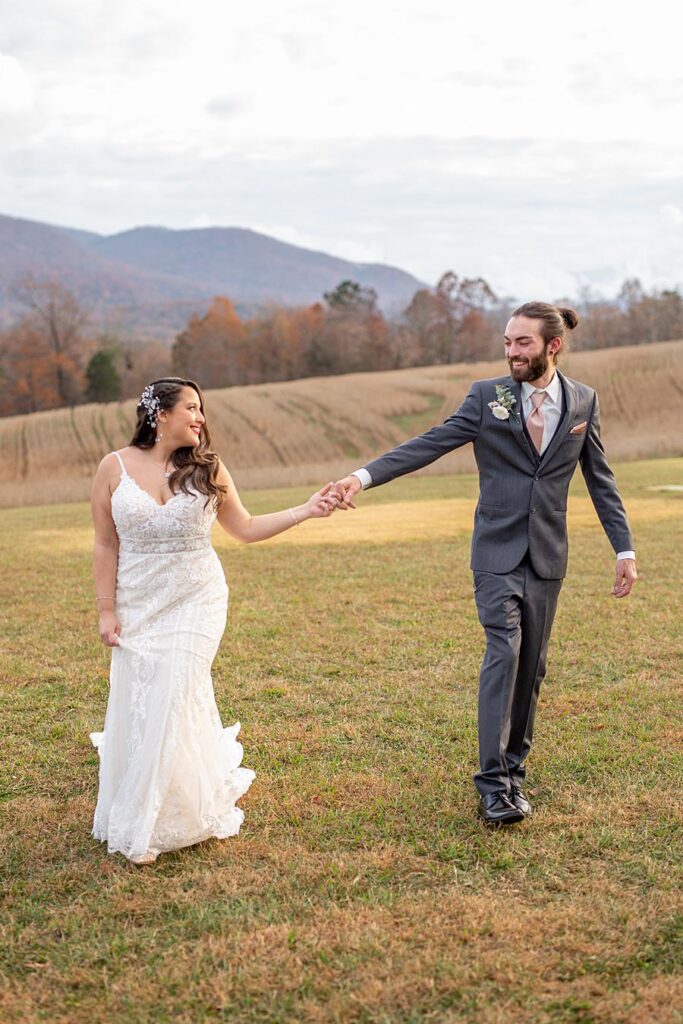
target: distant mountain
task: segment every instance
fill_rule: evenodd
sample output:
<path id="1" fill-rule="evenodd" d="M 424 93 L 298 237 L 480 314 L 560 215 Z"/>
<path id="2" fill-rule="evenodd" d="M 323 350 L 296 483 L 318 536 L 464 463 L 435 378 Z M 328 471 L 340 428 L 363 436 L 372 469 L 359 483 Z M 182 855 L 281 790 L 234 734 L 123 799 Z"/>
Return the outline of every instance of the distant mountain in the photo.
<path id="1" fill-rule="evenodd" d="M 202 312 L 213 295 L 226 295 L 242 310 L 274 302 L 288 306 L 313 303 L 346 278 L 376 289 L 382 309 L 389 312 L 406 305 L 422 282 L 402 270 L 387 265 L 355 263 L 286 243 L 243 228 L 214 228 L 174 230 L 157 227 L 142 227 L 109 236 L 0 215 L 0 322 L 8 323 L 17 314 L 16 283 L 28 274 L 55 279 L 72 289 L 104 326 L 120 329 L 140 337 L 171 337 L 184 326 L 191 312 Z"/>

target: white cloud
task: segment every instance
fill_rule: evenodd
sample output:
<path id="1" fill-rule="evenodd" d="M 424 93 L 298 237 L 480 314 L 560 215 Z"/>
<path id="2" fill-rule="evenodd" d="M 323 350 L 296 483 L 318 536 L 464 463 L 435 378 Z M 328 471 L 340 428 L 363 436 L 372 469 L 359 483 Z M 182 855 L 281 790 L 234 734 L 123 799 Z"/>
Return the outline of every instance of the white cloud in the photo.
<path id="1" fill-rule="evenodd" d="M 238 96 L 217 96 L 208 101 L 206 108 L 208 113 L 220 118 L 232 119 L 237 115 L 243 112 L 248 105 L 244 99 Z"/>
<path id="2" fill-rule="evenodd" d="M 191 228 L 207 228 L 215 225 L 210 216 L 206 213 L 200 213 L 193 217 L 188 222 L 188 226 Z"/>
<path id="3" fill-rule="evenodd" d="M 0 115 L 22 115 L 30 109 L 34 100 L 33 88 L 29 78 L 21 64 L 15 57 L 0 53 Z"/>
<path id="4" fill-rule="evenodd" d="M 683 209 L 681 206 L 671 203 L 665 203 L 660 208 L 660 213 L 665 223 L 678 227 L 678 226 L 683 225 Z"/>
<path id="5" fill-rule="evenodd" d="M 178 1 L 124 0 L 112 8 L 89 0 L 65 0 L 58 10 L 45 0 L 5 15 L 9 33 L 33 69 L 55 129 L 97 140 L 104 121 L 109 139 L 121 145 L 139 138 L 161 147 L 190 130 L 202 145 L 216 134 L 216 120 L 202 115 L 216 98 L 240 96 L 245 116 L 229 127 L 247 141 L 274 135 L 297 139 L 434 137 L 455 138 L 471 135 L 602 141 L 624 137 L 665 141 L 683 100 L 675 33 L 663 33 L 656 14 L 666 9 L 660 0 L 650 3 L 647 19 L 628 19 L 614 0 L 576 0 L 568 20 L 542 0 L 527 0 L 521 9 L 502 0 L 467 9 L 441 0 L 348 1 L 342 6 L 330 2 L 277 3 L 269 0 L 253 5 L 227 5 L 221 0 L 195 0 L 190 10 Z"/>
<path id="6" fill-rule="evenodd" d="M 8 57 L 0 63 L 0 111 L 5 111 L 0 188 L 13 202 L 3 212 L 110 232 L 146 222 L 173 226 L 231 224 L 265 229 L 291 241 L 366 261 L 387 259 L 433 282 L 445 268 L 487 276 L 500 291 L 561 293 L 592 267 L 607 289 L 627 268 L 648 280 L 683 266 L 680 237 L 680 226 L 683 144 L 672 127 L 683 120 L 683 76 L 679 73 L 678 41 L 665 0 L 650 0 L 647 18 L 627 17 L 618 0 L 574 0 L 570 12 L 541 0 L 512 5 L 506 0 L 468 7 L 443 0 L 361 0 L 262 0 L 257 4 L 225 4 L 224 0 L 120 0 L 113 8 L 102 0 L 29 0 L 3 12 Z"/>

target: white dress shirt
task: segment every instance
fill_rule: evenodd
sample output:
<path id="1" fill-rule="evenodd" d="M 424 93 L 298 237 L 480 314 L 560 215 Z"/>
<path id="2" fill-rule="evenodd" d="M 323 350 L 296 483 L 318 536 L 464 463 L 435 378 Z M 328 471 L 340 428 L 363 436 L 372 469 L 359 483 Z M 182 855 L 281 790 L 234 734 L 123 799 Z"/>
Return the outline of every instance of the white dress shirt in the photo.
<path id="1" fill-rule="evenodd" d="M 544 418 L 544 430 L 541 448 L 542 455 L 553 437 L 562 417 L 562 387 L 559 377 L 556 372 L 546 388 L 542 389 L 534 388 L 529 382 L 522 382 L 521 389 L 522 405 L 525 422 L 533 410 L 531 395 L 537 391 L 544 391 L 548 394 L 541 406 L 541 412 Z M 367 469 L 361 468 L 351 473 L 360 480 L 362 489 L 368 488 L 372 483 L 372 479 Z M 626 551 L 617 553 L 617 559 L 635 558 L 635 551 Z"/>

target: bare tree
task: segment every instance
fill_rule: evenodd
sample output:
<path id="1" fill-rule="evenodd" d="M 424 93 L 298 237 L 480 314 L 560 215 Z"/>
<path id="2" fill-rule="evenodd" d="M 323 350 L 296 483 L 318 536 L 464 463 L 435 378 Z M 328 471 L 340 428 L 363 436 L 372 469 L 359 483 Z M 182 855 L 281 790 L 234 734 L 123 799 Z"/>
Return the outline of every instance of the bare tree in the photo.
<path id="1" fill-rule="evenodd" d="M 420 351 L 419 362 L 441 364 L 487 357 L 491 349 L 493 330 L 485 315 L 495 309 L 497 299 L 487 282 L 481 278 L 460 278 L 450 271 L 442 275 L 435 289 L 424 288 L 416 292 L 404 315 L 405 322 L 418 339 Z"/>
<path id="2" fill-rule="evenodd" d="M 54 366 L 59 404 L 70 405 L 77 401 L 82 391 L 82 384 L 80 368 L 84 355 L 83 331 L 89 319 L 89 311 L 81 305 L 73 293 L 56 281 L 29 275 L 21 280 L 15 290 L 16 297 L 28 310 L 27 320 L 44 338 L 54 358 Z"/>

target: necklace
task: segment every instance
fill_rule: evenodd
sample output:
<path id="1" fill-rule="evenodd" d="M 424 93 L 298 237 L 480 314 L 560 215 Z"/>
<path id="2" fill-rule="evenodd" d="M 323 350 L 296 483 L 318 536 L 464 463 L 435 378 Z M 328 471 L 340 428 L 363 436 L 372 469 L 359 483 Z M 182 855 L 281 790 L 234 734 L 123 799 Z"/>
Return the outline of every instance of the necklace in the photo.
<path id="1" fill-rule="evenodd" d="M 164 470 L 163 466 L 167 464 L 167 461 L 163 465 L 156 460 L 150 457 L 150 461 L 151 461 L 163 472 L 166 479 L 170 478 L 175 467 L 168 471 Z"/>

